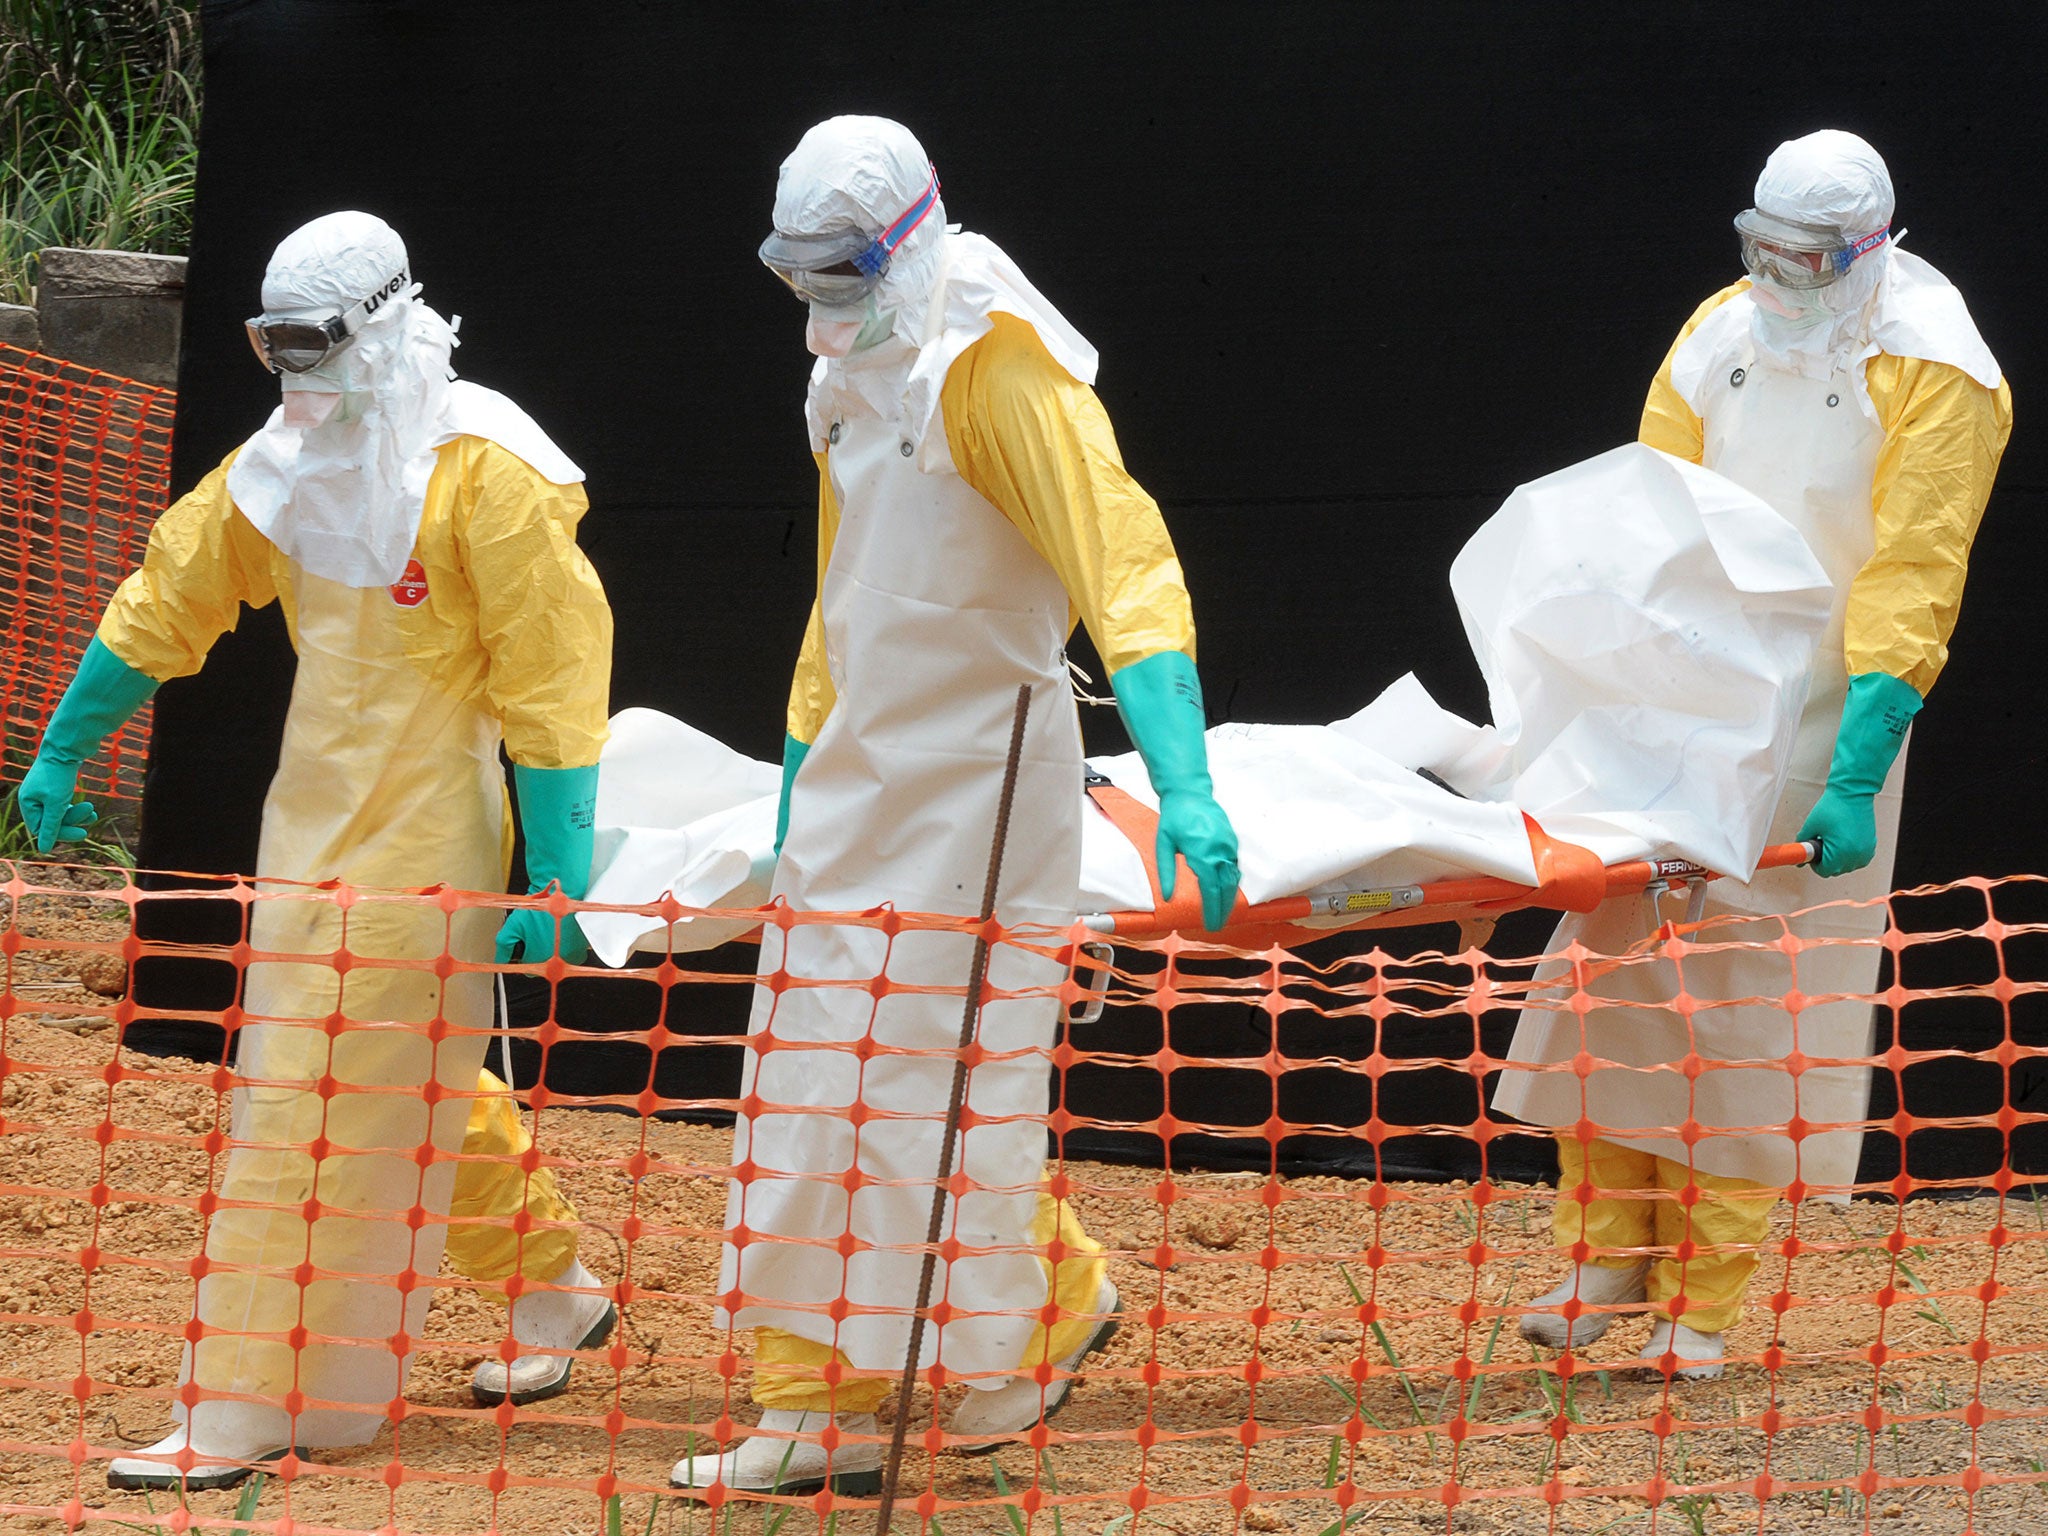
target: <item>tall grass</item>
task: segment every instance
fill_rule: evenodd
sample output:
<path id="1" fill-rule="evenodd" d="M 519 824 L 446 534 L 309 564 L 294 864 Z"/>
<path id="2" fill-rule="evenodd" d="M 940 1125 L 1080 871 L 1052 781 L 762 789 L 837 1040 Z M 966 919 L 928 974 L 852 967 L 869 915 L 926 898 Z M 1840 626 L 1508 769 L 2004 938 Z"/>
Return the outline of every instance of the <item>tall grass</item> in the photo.
<path id="1" fill-rule="evenodd" d="M 33 303 L 37 252 L 51 245 L 182 253 L 189 238 L 200 100 L 195 0 L 0 0 L 0 236 L 0 302 Z"/>

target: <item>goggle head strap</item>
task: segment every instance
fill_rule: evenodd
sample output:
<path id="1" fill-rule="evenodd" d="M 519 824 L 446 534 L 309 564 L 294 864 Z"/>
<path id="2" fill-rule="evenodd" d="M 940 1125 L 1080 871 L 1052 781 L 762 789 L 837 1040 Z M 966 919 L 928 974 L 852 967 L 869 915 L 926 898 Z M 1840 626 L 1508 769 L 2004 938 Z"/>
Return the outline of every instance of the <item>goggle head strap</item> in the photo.
<path id="1" fill-rule="evenodd" d="M 931 172 L 927 187 L 918 200 L 864 249 L 851 258 L 852 265 L 868 278 L 878 278 L 886 268 L 895 251 L 923 221 L 935 204 L 940 190 L 940 185 L 934 165 Z"/>
<path id="2" fill-rule="evenodd" d="M 401 267 L 369 295 L 339 314 L 320 323 L 336 345 L 357 333 L 381 308 L 405 292 L 411 282 L 408 268 Z"/>
<path id="3" fill-rule="evenodd" d="M 1886 244 L 1890 237 L 1890 229 L 1888 225 L 1832 253 L 1830 259 L 1834 270 L 1838 275 L 1846 273 L 1857 258 Z"/>

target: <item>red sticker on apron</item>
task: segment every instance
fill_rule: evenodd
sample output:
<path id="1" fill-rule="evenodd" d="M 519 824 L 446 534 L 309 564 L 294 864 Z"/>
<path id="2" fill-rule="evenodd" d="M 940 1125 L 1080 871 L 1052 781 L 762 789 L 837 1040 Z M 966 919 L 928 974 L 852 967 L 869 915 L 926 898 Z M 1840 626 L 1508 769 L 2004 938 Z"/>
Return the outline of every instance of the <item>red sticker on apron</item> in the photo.
<path id="1" fill-rule="evenodd" d="M 409 559 L 401 578 L 389 588 L 393 603 L 405 608 L 416 608 L 427 599 L 429 590 L 424 569 L 418 559 Z"/>

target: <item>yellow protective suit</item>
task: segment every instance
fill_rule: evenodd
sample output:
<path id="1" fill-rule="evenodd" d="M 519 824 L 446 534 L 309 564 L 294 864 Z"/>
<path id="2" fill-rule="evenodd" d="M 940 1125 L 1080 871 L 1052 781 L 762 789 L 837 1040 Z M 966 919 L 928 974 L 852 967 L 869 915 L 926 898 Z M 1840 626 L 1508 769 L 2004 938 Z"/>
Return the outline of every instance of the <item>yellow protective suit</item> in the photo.
<path id="1" fill-rule="evenodd" d="M 510 1162 L 460 1162 L 459 1152 L 513 1158 L 527 1145 L 504 1085 L 480 1071 L 491 1021 L 490 975 L 476 970 L 437 976 L 434 958 L 489 963 L 498 912 L 371 899 L 345 907 L 288 882 L 344 881 L 354 887 L 503 890 L 508 840 L 499 739 L 516 762 L 546 769 L 594 764 L 606 733 L 610 611 L 573 534 L 587 503 L 580 486 L 552 484 L 503 447 L 462 436 L 438 449 L 409 570 L 393 588 L 354 589 L 312 575 L 283 557 L 232 505 L 224 464 L 159 519 L 142 566 L 115 593 L 98 636 L 120 659 L 160 680 L 195 671 L 242 606 L 280 602 L 300 659 L 280 762 L 266 801 L 250 941 L 260 954 L 316 957 L 251 963 L 243 992 L 230 1151 L 208 1237 L 197 1311 L 204 1332 L 186 1365 L 203 1398 L 228 1393 L 290 1409 L 289 1443 L 332 1447 L 371 1439 L 405 1374 L 388 1341 L 421 1325 L 451 1211 L 470 1224 L 450 1240 L 454 1258 L 478 1278 L 555 1278 L 574 1256 L 573 1212 L 545 1169 L 530 1177 Z"/>
<path id="2" fill-rule="evenodd" d="M 508 1086 L 488 1070 L 478 1074 L 478 1097 L 472 1101 L 449 1211 L 447 1259 L 461 1275 L 485 1284 L 481 1293 L 503 1304 L 504 1294 L 490 1286 L 515 1274 L 545 1282 L 560 1276 L 577 1257 L 576 1211 L 547 1166 L 526 1174 L 513 1163 L 494 1160 L 521 1157 L 533 1145 Z"/>
<path id="3" fill-rule="evenodd" d="M 996 312 L 991 330 L 952 363 L 941 393 L 941 412 L 954 465 L 968 486 L 999 509 L 1058 576 L 1070 599 L 1070 622 L 1085 623 L 1110 674 L 1167 649 L 1196 653 L 1192 613 L 1181 569 L 1157 505 L 1125 471 L 1108 416 L 1096 394 L 1053 361 L 1030 323 Z M 1041 1194 L 1032 1239 L 1083 1257 L 1045 1263 L 1049 1295 L 1062 1316 L 1051 1328 L 1034 1327 L 1020 1368 L 1063 1359 L 1080 1348 L 1101 1324 L 1093 1313 L 1106 1261 L 1067 1205 Z M 894 1376 L 864 1376 L 828 1385 L 822 1375 L 828 1361 L 848 1366 L 844 1354 L 779 1328 L 756 1328 L 754 1400 L 767 1409 L 872 1412 L 889 1394 Z M 814 602 L 791 692 L 786 730 L 800 742 L 813 741 L 834 703 L 819 606 Z M 820 454 L 818 583 L 822 590 L 838 522 L 829 476 Z"/>
<path id="4" fill-rule="evenodd" d="M 1757 1249 L 1767 1238 L 1777 1190 L 1701 1172 L 1674 1160 L 1595 1138 L 1589 1147 L 1570 1134 L 1557 1137 L 1560 1171 L 1552 1234 L 1558 1248 L 1569 1251 L 1582 1241 L 1590 1246 L 1583 1262 L 1626 1269 L 1648 1256 L 1648 1299 L 1659 1314 L 1703 1333 L 1720 1333 L 1737 1321 L 1747 1283 L 1757 1264 Z"/>
<path id="5" fill-rule="evenodd" d="M 1864 379 L 1883 439 L 1872 477 L 1875 549 L 1849 585 L 1844 642 L 1847 673 L 1885 672 L 1927 695 L 1945 663 L 1967 573 L 1968 557 L 2012 424 L 2008 384 L 1987 389 L 1957 366 L 1879 352 L 1864 365 Z M 1699 1172 L 1670 1159 L 1603 1141 L 1592 1143 L 1591 1185 L 1613 1191 L 1698 1191 L 1689 1219 L 1679 1199 L 1612 1193 L 1580 1203 L 1565 1193 L 1588 1182 L 1586 1152 L 1573 1135 L 1559 1134 L 1560 1198 L 1554 1219 L 1556 1242 L 1567 1248 L 1583 1239 L 1598 1249 L 1671 1249 L 1683 1241 L 1737 1248 L 1690 1258 L 1658 1257 L 1649 1270 L 1650 1301 L 1668 1317 L 1682 1287 L 1687 1309 L 1677 1320 L 1701 1332 L 1720 1332 L 1736 1320 L 1756 1256 L 1739 1248 L 1764 1241 L 1777 1189 Z M 1639 431 L 1641 442 L 1695 463 L 1703 461 L 1706 427 L 1672 383 L 1673 356 L 1710 313 L 1751 286 L 1746 278 L 1707 299 L 1681 329 L 1650 387 Z M 1627 1266 L 1639 1255 L 1593 1258 L 1591 1262 Z"/>

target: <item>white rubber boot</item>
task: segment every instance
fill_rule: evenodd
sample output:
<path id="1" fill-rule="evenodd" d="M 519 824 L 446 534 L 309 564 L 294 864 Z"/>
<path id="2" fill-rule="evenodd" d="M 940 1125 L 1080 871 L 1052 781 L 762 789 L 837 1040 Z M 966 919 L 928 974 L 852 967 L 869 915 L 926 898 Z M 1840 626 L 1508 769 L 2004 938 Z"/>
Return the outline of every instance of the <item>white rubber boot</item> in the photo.
<path id="1" fill-rule="evenodd" d="M 951 1418 L 947 1432 L 961 1440 L 954 1448 L 966 1455 L 994 1453 L 1009 1439 L 1026 1432 L 1061 1409 L 1071 1391 L 1075 1373 L 1087 1356 L 1105 1348 L 1118 1330 L 1121 1307 L 1119 1294 L 1105 1275 L 1101 1281 L 1092 1311 L 1101 1316 L 1097 1328 L 1078 1350 L 1054 1363 L 1053 1378 L 1042 1386 L 1031 1372 L 1014 1376 L 992 1390 L 971 1390 Z"/>
<path id="2" fill-rule="evenodd" d="M 1591 1310 L 1646 1302 L 1648 1261 L 1643 1259 L 1625 1268 L 1579 1263 L 1562 1283 L 1530 1302 L 1517 1327 L 1522 1339 L 1552 1349 L 1581 1349 L 1600 1338 L 1611 1327 L 1617 1313 Z M 1568 1319 L 1564 1312 L 1573 1301 L 1587 1309 Z"/>
<path id="3" fill-rule="evenodd" d="M 712 1453 L 683 1458 L 672 1470 L 672 1487 L 701 1490 L 718 1483 L 735 1490 L 792 1494 L 813 1493 L 829 1484 L 836 1494 L 869 1495 L 879 1493 L 884 1456 L 875 1415 L 763 1410 L 757 1432 L 723 1455 Z M 828 1453 L 820 1439 L 829 1426 L 837 1429 L 834 1449 Z"/>
<path id="4" fill-rule="evenodd" d="M 546 1353 L 523 1353 L 510 1362 L 489 1358 L 477 1366 L 472 1378 L 472 1393 L 477 1403 L 490 1407 L 506 1401 L 519 1405 L 554 1397 L 566 1390 L 574 1361 L 565 1352 L 599 1347 L 609 1339 L 619 1316 L 610 1299 L 602 1292 L 603 1282 L 575 1260 L 569 1267 L 547 1284 L 568 1289 L 526 1290 L 510 1304 L 510 1335 L 521 1347 Z"/>
<path id="5" fill-rule="evenodd" d="M 1660 1317 L 1638 1358 L 1649 1371 L 1674 1380 L 1714 1380 L 1724 1375 L 1724 1334 L 1704 1333 Z"/>
<path id="6" fill-rule="evenodd" d="M 183 1424 L 157 1443 L 110 1462 L 107 1475 L 108 1487 L 119 1490 L 183 1490 L 194 1492 L 231 1487 L 285 1455 L 291 1448 L 291 1421 L 281 1408 L 241 1401 L 204 1401 L 196 1407 L 191 1424 Z"/>

